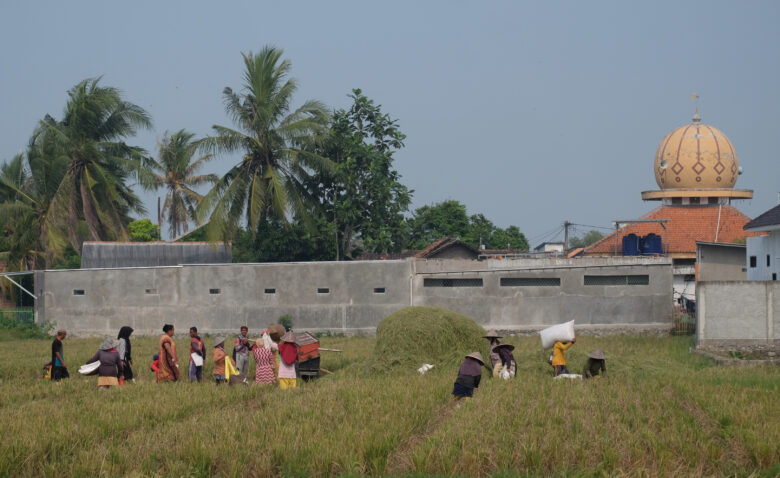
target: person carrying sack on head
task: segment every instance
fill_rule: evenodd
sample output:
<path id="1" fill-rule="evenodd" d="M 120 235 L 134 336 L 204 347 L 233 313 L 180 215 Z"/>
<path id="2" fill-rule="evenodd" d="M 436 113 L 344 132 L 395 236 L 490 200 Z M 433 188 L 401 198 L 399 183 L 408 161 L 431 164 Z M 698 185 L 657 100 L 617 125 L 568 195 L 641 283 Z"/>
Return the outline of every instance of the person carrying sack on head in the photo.
<path id="1" fill-rule="evenodd" d="M 568 374 L 570 373 L 566 365 L 566 359 L 565 361 L 564 351 L 569 349 L 576 341 L 576 337 L 570 342 L 565 343 L 560 341 L 555 342 L 554 346 L 552 363 L 551 364 L 555 370 L 555 376 L 563 374 Z"/>

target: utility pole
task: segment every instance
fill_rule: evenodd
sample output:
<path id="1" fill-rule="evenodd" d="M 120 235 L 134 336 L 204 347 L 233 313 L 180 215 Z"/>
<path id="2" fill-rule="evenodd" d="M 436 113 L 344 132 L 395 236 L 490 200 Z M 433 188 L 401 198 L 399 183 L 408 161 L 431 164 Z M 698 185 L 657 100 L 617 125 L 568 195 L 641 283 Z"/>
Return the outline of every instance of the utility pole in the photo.
<path id="1" fill-rule="evenodd" d="M 564 254 L 567 250 L 568 252 L 569 238 L 569 226 L 572 224 L 567 220 L 565 220 L 563 224 L 564 228 Z"/>

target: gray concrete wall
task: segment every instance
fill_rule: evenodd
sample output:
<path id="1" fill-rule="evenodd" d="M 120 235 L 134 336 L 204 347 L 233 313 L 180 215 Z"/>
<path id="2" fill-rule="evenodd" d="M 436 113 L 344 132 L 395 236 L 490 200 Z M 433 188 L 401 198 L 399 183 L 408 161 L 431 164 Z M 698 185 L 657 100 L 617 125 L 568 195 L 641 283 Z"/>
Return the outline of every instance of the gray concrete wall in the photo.
<path id="1" fill-rule="evenodd" d="M 742 281 L 724 281 L 720 282 L 701 282 L 697 289 L 697 346 L 714 347 L 771 344 L 780 344 L 780 283 L 774 282 Z"/>
<path id="2" fill-rule="evenodd" d="M 530 269 L 515 268 L 488 269 L 485 262 L 450 260 L 402 260 L 309 263 L 188 265 L 171 267 L 46 271 L 42 273 L 38 320 L 50 320 L 78 335 L 112 335 L 123 325 L 130 325 L 140 334 L 159 334 L 164 323 L 173 323 L 180 334 L 193 325 L 205 333 L 235 332 L 242 324 L 256 331 L 276 322 L 281 315 L 289 314 L 296 329 L 348 333 L 374 333 L 378 322 L 390 313 L 412 304 L 444 307 L 470 316 L 483 326 L 518 331 L 543 328 L 548 325 L 574 319 L 578 327 L 647 326 L 670 326 L 672 281 L 671 262 L 654 261 L 621 265 L 613 261 L 604 266 L 575 267 L 570 265 Z M 584 285 L 584 275 L 648 275 L 648 285 Z M 425 279 L 477 278 L 482 280 L 482 287 L 425 287 Z M 560 286 L 500 286 L 501 278 L 558 278 Z"/>
<path id="3" fill-rule="evenodd" d="M 743 281 L 747 279 L 746 266 L 746 246 L 702 244 L 698 242 L 697 249 L 698 281 Z"/>

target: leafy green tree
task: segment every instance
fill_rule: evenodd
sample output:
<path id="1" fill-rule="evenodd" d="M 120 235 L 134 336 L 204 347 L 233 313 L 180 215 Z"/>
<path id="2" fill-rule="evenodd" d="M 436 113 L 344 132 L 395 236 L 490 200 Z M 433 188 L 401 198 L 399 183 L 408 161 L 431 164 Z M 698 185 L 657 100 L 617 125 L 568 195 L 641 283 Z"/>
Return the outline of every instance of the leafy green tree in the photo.
<path id="1" fill-rule="evenodd" d="M 160 240 L 160 234 L 159 227 L 148 219 L 142 219 L 131 222 L 128 226 L 131 242 L 151 242 Z"/>
<path id="2" fill-rule="evenodd" d="M 334 111 L 330 132 L 321 149 L 322 154 L 334 163 L 333 169 L 320 169 L 308 183 L 312 195 L 319 194 L 323 215 L 334 223 L 338 238 L 338 258 L 348 258 L 361 249 L 372 251 L 398 251 L 405 244 L 404 215 L 411 201 L 411 192 L 399 182 L 400 175 L 392 166 L 394 152 L 403 147 L 405 135 L 398 128 L 397 121 L 382 113 L 381 107 L 365 96 L 360 89 L 354 89 L 350 95 L 353 105 L 347 110 Z"/>
<path id="3" fill-rule="evenodd" d="M 475 248 L 479 248 L 482 244 L 487 248 L 493 248 L 492 240 L 491 240 L 496 228 L 493 223 L 482 214 L 474 214 L 469 217 L 469 227 L 461 240 Z"/>
<path id="4" fill-rule="evenodd" d="M 144 213 L 145 209 L 141 201 L 126 182 L 140 171 L 144 150 L 124 143 L 124 138 L 135 135 L 138 128 L 151 128 L 150 116 L 140 107 L 124 100 L 117 89 L 99 86 L 100 77 L 81 81 L 68 92 L 69 97 L 61 122 L 49 116 L 42 121 L 41 126 L 47 140 L 53 141 L 54 155 L 67 159 L 67 167 L 51 203 L 49 215 L 67 229 L 70 242 L 75 250 L 80 251 L 82 240 L 77 233 L 77 224 L 82 218 L 86 223 L 90 240 L 104 240 L 127 239 L 126 225 L 130 222 L 130 212 Z"/>
<path id="5" fill-rule="evenodd" d="M 409 236 L 408 249 L 423 249 L 436 240 L 446 236 L 464 238 L 469 231 L 470 224 L 465 205 L 455 200 L 447 200 L 430 206 L 426 205 L 416 209 L 412 217 L 406 220 Z"/>
<path id="6" fill-rule="evenodd" d="M 574 236 L 569 238 L 569 247 L 572 248 L 587 247 L 602 239 L 604 235 L 598 231 L 592 230 L 585 234 L 581 237 Z"/>
<path id="7" fill-rule="evenodd" d="M 492 235 L 490 241 L 490 248 L 495 249 L 529 250 L 529 245 L 527 239 L 517 226 L 511 225 L 505 229 L 497 228 Z"/>
<path id="8" fill-rule="evenodd" d="M 196 174 L 203 165 L 213 157 L 212 155 L 201 156 L 193 161 L 198 145 L 193 139 L 195 135 L 182 129 L 171 135 L 166 134 L 159 147 L 159 161 L 149 158 L 144 161 L 149 170 L 149 174 L 144 182 L 146 187 L 157 189 L 164 187 L 167 191 L 162 209 L 162 213 L 169 225 L 169 232 L 172 238 L 178 237 L 182 233 L 188 232 L 189 228 L 188 224 L 189 220 L 196 221 L 196 208 L 203 197 L 193 189 L 204 184 L 214 184 L 218 178 L 215 174 L 200 175 Z"/>
<path id="9" fill-rule="evenodd" d="M 220 178 L 203 198 L 198 209 L 199 220 L 211 217 L 206 231 L 210 240 L 230 239 L 237 229 L 241 218 L 245 213 L 248 226 L 254 237 L 263 219 L 272 218 L 286 222 L 291 215 L 307 217 L 313 201 L 307 195 L 302 182 L 309 174 L 311 168 L 319 169 L 328 167 L 328 161 L 312 151 L 315 138 L 324 135 L 327 127 L 328 114 L 324 104 L 310 100 L 291 112 L 292 97 L 297 88 L 296 80 L 288 77 L 291 66 L 289 60 L 282 60 L 282 51 L 273 47 L 265 47 L 257 54 L 243 54 L 245 68 L 243 93 L 237 94 L 228 86 L 223 93 L 227 113 L 233 118 L 236 128 L 217 125 L 213 127 L 216 135 L 201 140 L 201 146 L 207 153 L 242 153 L 241 161 Z"/>

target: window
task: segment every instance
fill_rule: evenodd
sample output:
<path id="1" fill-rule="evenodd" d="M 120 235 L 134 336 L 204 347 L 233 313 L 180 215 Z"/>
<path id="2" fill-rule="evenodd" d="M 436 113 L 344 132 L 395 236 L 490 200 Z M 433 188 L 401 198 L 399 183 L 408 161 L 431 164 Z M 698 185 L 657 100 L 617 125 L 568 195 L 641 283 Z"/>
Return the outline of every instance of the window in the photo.
<path id="1" fill-rule="evenodd" d="M 266 288 L 265 290 L 264 288 L 264 293 L 267 294 L 275 294 L 276 292 L 275 288 Z"/>
<path id="2" fill-rule="evenodd" d="M 693 274 L 686 274 L 685 276 L 684 274 L 683 281 L 686 282 L 694 282 L 695 280 L 695 275 Z"/>
<path id="3" fill-rule="evenodd" d="M 544 277 L 509 277 L 509 278 L 500 278 L 500 286 L 507 287 L 520 287 L 524 286 L 535 287 L 560 286 L 560 278 Z"/>
<path id="4" fill-rule="evenodd" d="M 158 293 L 157 289 L 156 288 L 154 289 L 145 289 L 145 294 L 150 295 L 157 295 Z"/>
<path id="5" fill-rule="evenodd" d="M 775 281 L 777 280 L 777 275 L 778 274 L 774 273 L 772 275 L 772 280 Z"/>
<path id="6" fill-rule="evenodd" d="M 768 253 L 766 256 L 766 266 L 769 267 L 770 265 L 770 256 Z"/>
<path id="7" fill-rule="evenodd" d="M 757 257 L 755 256 L 750 256 L 750 266 L 751 268 L 755 268 L 757 265 Z"/>
<path id="8" fill-rule="evenodd" d="M 690 198 L 689 199 L 689 204 L 699 204 L 700 202 L 700 198 L 696 197 L 692 197 Z"/>
<path id="9" fill-rule="evenodd" d="M 603 286 L 624 285 L 649 285 L 649 275 L 584 275 L 584 285 L 599 285 Z"/>
<path id="10" fill-rule="evenodd" d="M 327 294 L 330 292 L 329 288 L 318 288 L 317 291 L 318 294 Z"/>
<path id="11" fill-rule="evenodd" d="M 73 291 L 73 295 L 76 296 L 84 296 L 85 294 L 85 290 L 81 289 L 74 289 Z"/>
<path id="12" fill-rule="evenodd" d="M 682 198 L 678 197 L 674 197 L 673 199 L 672 197 L 672 204 L 675 205 L 681 205 L 682 203 Z"/>
<path id="13" fill-rule="evenodd" d="M 378 288 L 374 288 L 373 291 L 376 294 L 384 294 L 386 291 L 384 287 L 380 287 Z"/>
<path id="14" fill-rule="evenodd" d="M 715 197 L 709 197 L 708 200 L 708 204 L 718 204 L 719 202 L 719 198 Z"/>
<path id="15" fill-rule="evenodd" d="M 214 288 L 210 288 L 212 289 L 209 289 L 209 294 L 216 295 L 221 293 L 221 289 Z"/>
<path id="16" fill-rule="evenodd" d="M 452 279 L 446 278 L 425 278 L 423 285 L 425 287 L 483 287 L 483 280 L 480 278 L 456 278 Z"/>

